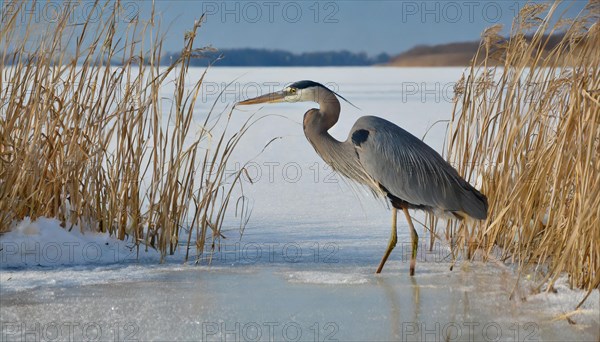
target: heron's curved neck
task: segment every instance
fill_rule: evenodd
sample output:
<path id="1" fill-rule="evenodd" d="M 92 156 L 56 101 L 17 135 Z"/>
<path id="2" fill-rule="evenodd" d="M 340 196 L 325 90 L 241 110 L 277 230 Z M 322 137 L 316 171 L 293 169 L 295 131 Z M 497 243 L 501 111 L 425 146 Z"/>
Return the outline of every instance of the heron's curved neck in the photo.
<path id="1" fill-rule="evenodd" d="M 357 155 L 351 143 L 339 141 L 329 134 L 328 129 L 332 127 L 337 121 L 339 116 L 339 102 L 331 102 L 325 103 L 325 112 L 323 112 L 323 101 L 319 101 L 321 104 L 321 110 L 317 109 L 311 109 L 307 111 L 304 117 L 304 130 L 306 137 L 320 157 L 335 171 L 350 179 L 354 179 L 360 183 L 368 184 L 368 177 L 355 166 L 360 163 L 357 159 Z"/>
<path id="2" fill-rule="evenodd" d="M 323 132 L 325 132 L 335 125 L 338 121 L 341 109 L 339 100 L 337 98 L 333 93 L 325 89 L 319 88 L 315 92 L 315 100 L 320 106 L 319 112 L 321 115 L 319 128 L 323 129 Z"/>
<path id="3" fill-rule="evenodd" d="M 335 160 L 340 157 L 341 147 L 341 142 L 337 140 L 328 133 L 328 130 L 336 124 L 339 118 L 340 112 L 340 103 L 334 94 L 324 89 L 314 93 L 314 101 L 319 104 L 320 109 L 311 109 L 307 111 L 304 117 L 304 131 L 307 138 L 321 157 L 330 165 L 335 164 Z"/>
<path id="4" fill-rule="evenodd" d="M 329 134 L 328 130 L 336 124 L 339 118 L 340 112 L 340 103 L 335 95 L 326 89 L 322 89 L 315 94 L 314 101 L 319 104 L 320 109 L 311 109 L 307 111 L 304 117 L 304 131 L 307 138 L 316 151 L 327 164 L 331 166 L 333 170 L 348 178 L 367 185 L 372 183 L 370 177 L 360 168 L 356 166 L 360 164 L 357 154 L 352 143 L 347 141 L 343 142 L 339 141 Z"/>

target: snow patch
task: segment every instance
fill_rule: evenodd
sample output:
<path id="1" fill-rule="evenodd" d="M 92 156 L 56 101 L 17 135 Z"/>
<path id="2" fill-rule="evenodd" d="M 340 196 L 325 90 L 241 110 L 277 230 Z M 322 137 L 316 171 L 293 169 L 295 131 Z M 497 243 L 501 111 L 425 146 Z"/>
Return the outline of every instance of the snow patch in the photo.
<path id="1" fill-rule="evenodd" d="M 531 295 L 526 299 L 530 302 L 545 308 L 546 312 L 553 316 L 553 319 L 561 320 L 568 316 L 570 320 L 580 326 L 593 326 L 597 327 L 600 323 L 600 318 L 597 313 L 600 312 L 600 291 L 594 289 L 587 299 L 579 309 L 575 310 L 576 305 L 581 302 L 587 294 L 587 291 L 583 291 L 579 289 L 572 289 L 569 285 L 569 280 L 567 275 L 563 275 L 557 279 L 553 287 L 556 292 L 551 292 L 544 291 L 538 294 Z"/>
<path id="2" fill-rule="evenodd" d="M 151 261 L 160 261 L 160 254 L 156 250 L 150 249 L 146 252 L 144 247 L 140 248 L 138 257 L 138 250 L 132 242 L 118 240 L 107 233 L 82 232 L 78 225 L 69 230 L 62 228 L 59 220 L 52 218 L 40 218 L 34 221 L 29 218 L 25 219 L 16 223 L 13 229 L 0 238 L 0 268 L 22 268 L 36 266 L 48 267 L 82 265 L 101 265 L 136 262 L 140 260 Z"/>
<path id="3" fill-rule="evenodd" d="M 331 285 L 336 285 L 349 284 L 347 285 L 365 284 L 369 282 L 367 278 L 359 274 L 336 273 L 330 272 L 308 271 L 301 271 L 299 272 L 294 272 L 287 275 L 287 280 L 292 283 L 316 284 Z"/>

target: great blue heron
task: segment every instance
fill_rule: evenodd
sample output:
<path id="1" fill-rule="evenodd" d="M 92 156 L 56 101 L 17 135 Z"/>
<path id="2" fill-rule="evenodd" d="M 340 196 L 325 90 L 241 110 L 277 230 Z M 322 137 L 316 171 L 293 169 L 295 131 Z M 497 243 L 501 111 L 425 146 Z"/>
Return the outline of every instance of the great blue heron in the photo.
<path id="1" fill-rule="evenodd" d="M 304 114 L 303 126 L 306 137 L 323 160 L 337 172 L 344 176 L 370 188 L 374 193 L 388 198 L 392 206 L 392 230 L 387 249 L 376 272 L 380 273 L 386 261 L 397 242 L 397 208 L 404 212 L 411 230 L 412 248 L 410 267 L 410 276 L 414 275 L 418 245 L 418 236 L 407 209 L 417 209 L 429 211 L 450 213 L 460 219 L 466 218 L 485 219 L 487 215 L 487 198 L 461 177 L 456 170 L 441 157 L 436 151 L 408 132 L 389 121 L 375 116 L 364 116 L 358 119 L 352 128 L 346 141 L 341 142 L 332 137 L 327 131 L 338 122 L 340 111 L 340 103 L 338 97 L 348 102 L 345 98 L 319 83 L 305 80 L 294 83 L 280 91 L 240 102 L 236 105 L 285 102 L 314 102 L 319 104 L 320 109 L 312 108 Z"/>

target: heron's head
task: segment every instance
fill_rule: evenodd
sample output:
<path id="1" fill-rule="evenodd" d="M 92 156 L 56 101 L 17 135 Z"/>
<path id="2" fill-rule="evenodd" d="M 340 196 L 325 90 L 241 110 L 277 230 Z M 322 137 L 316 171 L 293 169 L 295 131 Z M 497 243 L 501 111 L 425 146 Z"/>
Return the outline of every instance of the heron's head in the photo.
<path id="1" fill-rule="evenodd" d="M 239 105 L 246 105 L 268 103 L 291 102 L 315 102 L 319 103 L 338 96 L 346 101 L 343 97 L 321 84 L 313 81 L 303 80 L 294 83 L 284 88 L 283 90 L 263 95 L 236 103 Z"/>

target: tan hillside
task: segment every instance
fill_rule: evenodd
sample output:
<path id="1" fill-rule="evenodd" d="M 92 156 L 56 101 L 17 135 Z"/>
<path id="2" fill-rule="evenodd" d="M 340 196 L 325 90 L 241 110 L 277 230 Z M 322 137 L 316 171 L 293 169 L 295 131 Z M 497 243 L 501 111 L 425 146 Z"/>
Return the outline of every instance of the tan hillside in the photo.
<path id="1" fill-rule="evenodd" d="M 473 41 L 435 45 L 431 46 L 421 45 L 414 47 L 409 50 L 391 58 L 390 62 L 386 64 L 387 66 L 410 67 L 435 67 L 466 66 L 470 65 L 480 46 L 480 41 Z M 502 37 L 498 36 L 498 41 L 494 43 L 494 49 L 490 58 L 487 62 L 488 65 L 497 65 L 502 64 L 505 57 L 505 45 L 510 40 Z M 556 48 L 558 44 L 564 37 L 564 33 L 559 34 L 546 35 L 542 38 L 543 56 L 551 55 L 555 58 L 563 59 L 562 55 L 548 54 L 552 49 Z M 509 39 L 513 39 L 520 39 L 529 44 L 532 37 L 522 35 L 519 37 L 513 37 Z M 577 49 L 582 42 L 578 42 L 570 46 Z M 477 62 L 482 62 L 485 56 L 479 55 Z M 561 61 L 558 63 L 569 65 L 572 61 Z"/>

